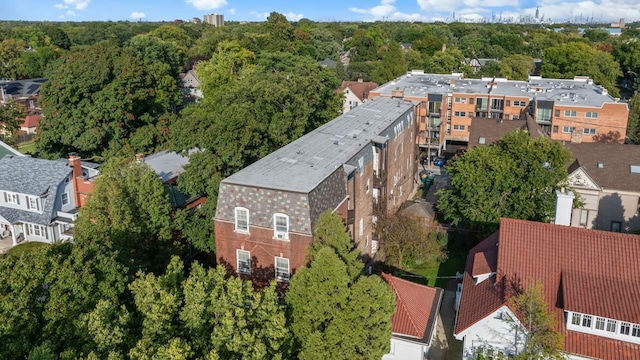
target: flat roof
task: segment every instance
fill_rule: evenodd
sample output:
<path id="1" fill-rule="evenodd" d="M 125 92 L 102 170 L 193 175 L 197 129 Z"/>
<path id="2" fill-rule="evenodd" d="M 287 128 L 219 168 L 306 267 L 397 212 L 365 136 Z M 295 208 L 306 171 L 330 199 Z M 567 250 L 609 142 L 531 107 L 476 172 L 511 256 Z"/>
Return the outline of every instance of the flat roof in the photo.
<path id="1" fill-rule="evenodd" d="M 531 76 L 528 81 L 520 81 L 497 78 L 467 79 L 461 74 L 429 74 L 414 70 L 399 78 L 382 85 L 370 91 L 384 95 L 390 96 L 395 89 L 404 90 L 404 97 L 425 97 L 429 94 L 481 94 L 517 97 L 526 97 L 530 99 L 555 101 L 557 105 L 564 103 L 573 106 L 602 107 L 606 103 L 623 102 L 617 101 L 599 86 L 595 84 L 587 77 L 577 77 L 573 79 L 547 79 L 537 76 Z M 494 85 L 490 88 L 488 84 L 493 81 Z M 451 85 L 451 80 L 455 81 L 455 85 Z"/>
<path id="2" fill-rule="evenodd" d="M 380 135 L 401 116 L 413 107 L 414 103 L 396 99 L 379 97 L 373 100 L 368 101 L 305 135 L 293 142 L 279 149 L 223 180 L 224 183 L 304 193 L 309 193 L 337 169 L 347 162 L 372 141 L 380 142 L 385 140 Z"/>

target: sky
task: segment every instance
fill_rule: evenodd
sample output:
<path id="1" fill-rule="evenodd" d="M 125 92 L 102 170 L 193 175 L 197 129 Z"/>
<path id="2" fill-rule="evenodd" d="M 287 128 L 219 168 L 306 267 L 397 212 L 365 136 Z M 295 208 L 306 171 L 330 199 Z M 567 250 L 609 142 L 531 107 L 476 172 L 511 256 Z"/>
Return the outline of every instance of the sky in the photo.
<path id="1" fill-rule="evenodd" d="M 211 13 L 223 14 L 226 21 L 264 21 L 271 11 L 282 13 L 291 21 L 307 18 L 316 21 L 374 21 L 378 20 L 397 21 L 451 21 L 455 13 L 456 19 L 470 20 L 502 16 L 517 18 L 521 15 L 534 15 L 537 6 L 541 17 L 557 21 L 570 20 L 586 20 L 593 16 L 595 21 L 609 22 L 623 18 L 628 22 L 640 19 L 640 0 L 368 0 L 180 0 L 0 0 L 0 20 L 63 21 L 117 21 L 121 20 L 150 21 L 170 21 L 176 19 L 185 20 Z"/>

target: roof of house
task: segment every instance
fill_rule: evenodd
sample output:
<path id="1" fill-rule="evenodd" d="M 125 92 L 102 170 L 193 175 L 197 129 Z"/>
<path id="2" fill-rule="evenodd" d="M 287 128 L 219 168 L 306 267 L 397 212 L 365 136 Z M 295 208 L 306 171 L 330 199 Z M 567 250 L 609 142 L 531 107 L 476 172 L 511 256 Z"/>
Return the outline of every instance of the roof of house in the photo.
<path id="1" fill-rule="evenodd" d="M 143 159 L 143 162 L 151 167 L 160 177 L 163 182 L 168 181 L 178 176 L 184 172 L 184 166 L 189 163 L 189 157 L 175 152 L 164 150 L 148 156 Z M 189 155 L 193 153 L 195 150 L 190 150 Z"/>
<path id="2" fill-rule="evenodd" d="M 583 168 L 587 173 L 601 188 L 613 190 L 625 191 L 640 192 L 640 173 L 631 173 L 631 166 L 634 165 L 640 167 L 640 145 L 615 144 L 603 143 L 583 143 L 579 144 L 566 144 L 567 149 L 571 151 L 574 157 L 574 161 L 569 167 L 569 173 L 571 173 L 579 168 Z M 600 169 L 597 164 L 603 164 Z"/>
<path id="3" fill-rule="evenodd" d="M 40 196 L 44 194 L 48 191 L 50 186 L 57 186 L 64 178 L 70 174 L 72 170 L 68 163 L 54 160 L 46 160 L 23 156 L 14 156 L 8 155 L 0 159 L 0 190 L 3 190 L 31 195 Z"/>
<path id="4" fill-rule="evenodd" d="M 397 89 L 404 90 L 404 97 L 426 97 L 430 94 L 445 94 L 495 95 L 534 99 L 538 102 L 542 100 L 571 103 L 571 106 L 601 107 L 606 103 L 616 103 L 629 107 L 626 103 L 622 102 L 608 94 L 586 77 L 577 77 L 573 79 L 548 79 L 532 75 L 528 81 L 509 80 L 504 78 L 490 78 L 474 79 L 464 78 L 464 74 L 459 73 L 449 74 L 429 74 L 419 70 L 414 70 L 371 91 L 386 96 L 391 96 L 392 92 Z M 493 82 L 493 86 L 487 85 Z"/>
<path id="5" fill-rule="evenodd" d="M 420 339 L 428 343 L 432 337 L 442 298 L 443 291 L 439 288 L 430 287 L 414 283 L 391 275 L 392 274 L 382 273 L 382 277 L 389 285 L 396 295 L 396 304 L 395 311 L 391 318 L 392 326 L 392 332 L 396 334 Z"/>
<path id="6" fill-rule="evenodd" d="M 374 89 L 374 88 L 378 87 L 378 84 L 374 82 L 354 81 L 343 81 L 339 89 L 340 92 L 344 91 L 347 88 L 358 98 L 363 101 L 368 99 L 369 94 L 370 90 Z"/>
<path id="7" fill-rule="evenodd" d="M 640 323 L 640 303 L 630 299 L 640 294 L 640 267 L 636 265 L 640 254 L 640 236 L 571 227 L 530 221 L 502 218 L 498 233 L 491 236 L 472 249 L 468 257 L 463 282 L 463 289 L 455 332 L 460 333 L 508 303 L 508 299 L 520 290 L 539 282 L 543 285 L 544 298 L 556 320 L 558 329 L 564 336 L 564 351 L 599 359 L 619 359 L 640 358 L 640 345 L 569 330 L 566 329 L 564 311 L 583 311 L 593 315 Z M 475 285 L 473 270 L 479 253 L 492 252 L 497 247 L 497 257 L 485 256 L 487 260 L 496 261 L 492 265 L 497 271 L 496 275 Z"/>
<path id="8" fill-rule="evenodd" d="M 328 59 L 328 58 L 321 61 L 320 60 L 320 65 L 324 67 L 330 68 L 334 68 L 337 66 L 337 62 L 331 59 Z"/>
<path id="9" fill-rule="evenodd" d="M 6 155 L 10 155 L 25 156 L 19 152 L 18 151 L 7 144 L 1 141 L 0 142 L 0 159 Z"/>
<path id="10" fill-rule="evenodd" d="M 27 115 L 23 121 L 21 125 L 21 127 L 31 128 L 36 127 L 38 127 L 40 119 L 42 119 L 44 115 L 38 114 L 35 114 L 31 115 Z"/>
<path id="11" fill-rule="evenodd" d="M 427 219 L 433 219 L 435 216 L 435 212 L 433 208 L 433 204 L 424 200 L 409 200 L 404 203 L 399 211 L 399 213 L 403 215 L 408 216 Z"/>
<path id="12" fill-rule="evenodd" d="M 517 130 L 527 130 L 533 139 L 535 138 L 548 135 L 537 124 L 532 116 L 527 115 L 526 119 L 512 120 L 506 120 L 477 117 L 473 117 L 469 130 L 470 132 L 468 146 L 470 148 L 481 145 L 480 139 L 484 137 L 484 144 L 490 144 L 497 143 L 499 139 L 508 133 Z"/>
<path id="13" fill-rule="evenodd" d="M 24 98 L 38 95 L 41 85 L 45 83 L 49 79 L 45 78 L 39 78 L 35 79 L 30 79 L 10 81 L 0 81 L 0 87 L 4 89 L 4 93 L 14 98 Z"/>
<path id="14" fill-rule="evenodd" d="M 400 99 L 378 98 L 363 104 L 312 131 L 293 142 L 275 151 L 223 180 L 224 183 L 304 193 L 309 193 L 330 175 L 350 160 L 373 141 L 383 142 L 388 139 L 381 135 L 402 116 L 411 111 L 414 104 Z"/>

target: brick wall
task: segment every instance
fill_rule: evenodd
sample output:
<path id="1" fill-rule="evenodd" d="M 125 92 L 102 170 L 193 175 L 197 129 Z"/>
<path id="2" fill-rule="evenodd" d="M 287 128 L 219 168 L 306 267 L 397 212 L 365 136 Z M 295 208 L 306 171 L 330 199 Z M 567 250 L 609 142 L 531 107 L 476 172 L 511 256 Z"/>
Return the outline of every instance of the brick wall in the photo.
<path id="1" fill-rule="evenodd" d="M 552 124 L 551 139 L 578 142 L 592 142 L 596 141 L 598 136 L 608 135 L 610 132 L 614 133 L 620 143 L 624 142 L 625 137 L 629 111 L 625 103 L 610 103 L 604 104 L 602 108 L 573 106 L 562 103 L 556 102 L 554 106 Z M 586 111 L 599 113 L 597 118 L 585 118 Z M 595 129 L 597 135 L 587 134 L 583 133 L 585 128 L 591 129 Z M 576 117 L 565 116 L 565 111 L 575 111 Z M 563 131 L 565 127 L 575 128 L 574 134 Z"/>

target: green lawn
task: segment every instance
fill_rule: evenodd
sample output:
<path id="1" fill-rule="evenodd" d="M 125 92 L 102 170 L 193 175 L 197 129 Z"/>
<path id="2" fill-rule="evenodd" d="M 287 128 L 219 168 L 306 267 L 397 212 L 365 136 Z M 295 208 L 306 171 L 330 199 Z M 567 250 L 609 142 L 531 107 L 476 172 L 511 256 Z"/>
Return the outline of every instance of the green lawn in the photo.
<path id="1" fill-rule="evenodd" d="M 35 140 L 32 140 L 18 144 L 18 151 L 19 151 L 24 154 L 35 154 L 36 150 L 35 145 Z"/>
<path id="2" fill-rule="evenodd" d="M 443 262 L 439 262 L 435 261 L 422 263 L 417 265 L 408 271 L 415 275 L 424 278 L 422 282 L 430 286 L 434 286 L 442 288 L 446 288 L 449 277 L 454 277 L 457 272 L 463 272 L 465 265 L 467 252 L 452 247 L 449 251 L 447 260 Z"/>
<path id="3" fill-rule="evenodd" d="M 18 245 L 12 248 L 7 251 L 7 255 L 14 256 L 19 256 L 23 253 L 28 252 L 34 249 L 46 246 L 49 246 L 49 244 L 38 242 L 27 242 Z"/>

